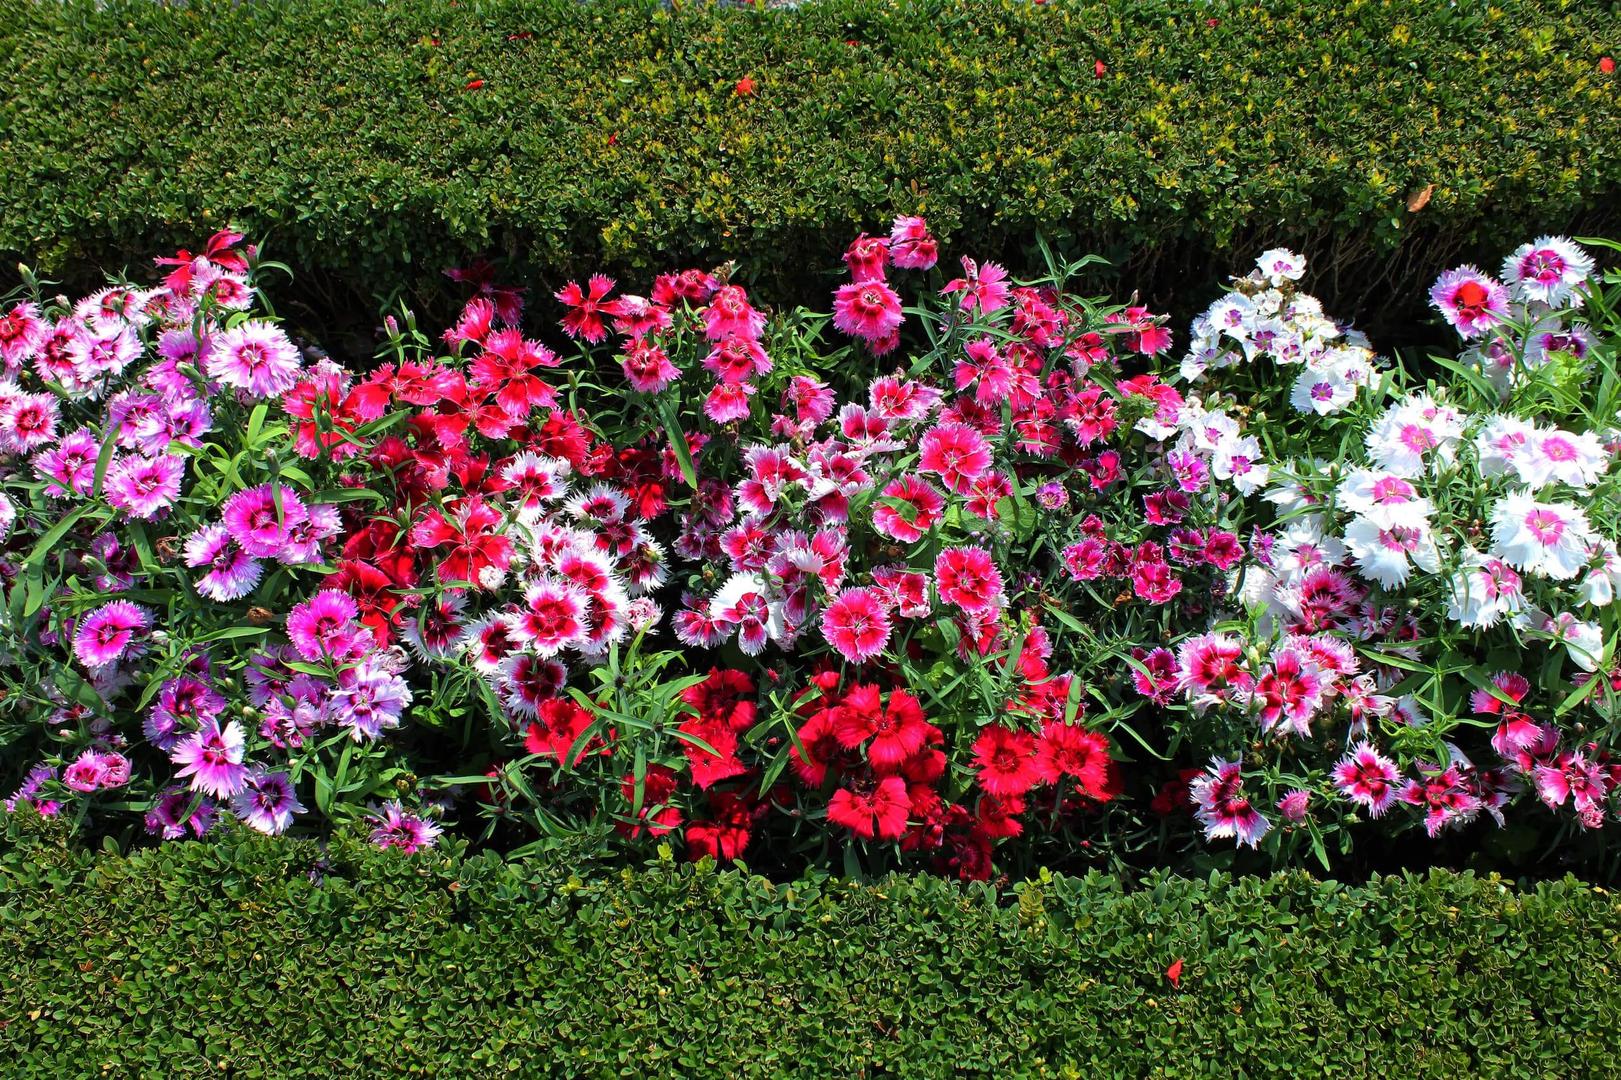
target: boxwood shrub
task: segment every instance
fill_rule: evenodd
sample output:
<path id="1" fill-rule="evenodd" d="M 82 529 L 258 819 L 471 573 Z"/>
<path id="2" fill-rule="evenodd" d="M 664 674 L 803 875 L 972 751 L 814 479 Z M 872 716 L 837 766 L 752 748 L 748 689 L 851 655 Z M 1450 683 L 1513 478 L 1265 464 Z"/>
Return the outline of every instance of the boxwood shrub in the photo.
<path id="1" fill-rule="evenodd" d="M 1537 231 L 1613 225 L 1621 182 L 1621 82 L 1600 63 L 1616 46 L 1611 0 L 1352 0 L 1331 4 L 1278 0 L 826 0 L 792 11 L 566 0 L 189 0 L 185 3 L 3 0 L 6 30 L 0 36 L 0 251 L 54 268 L 116 264 L 198 239 L 230 219 L 300 267 L 305 300 L 336 308 L 407 283 L 421 295 L 470 252 L 506 254 L 544 281 L 598 267 L 625 273 L 744 254 L 750 275 L 774 277 L 825 303 L 819 269 L 855 235 L 901 213 L 925 213 L 952 250 L 1016 259 L 1038 230 L 1065 248 L 1103 251 L 1162 300 L 1185 275 L 1204 287 L 1273 240 L 1313 252 L 1331 309 L 1352 311 L 1390 276 L 1426 282 L 1440 267 Z"/>
<path id="2" fill-rule="evenodd" d="M 0 1055 L 7 1077 L 204 1076 L 1285 1076 L 1585 1076 L 1609 1070 L 1621 1015 L 1621 904 L 1611 893 L 1567 879 L 1518 891 L 1495 879 L 1439 872 L 1346 886 L 1294 874 L 1269 878 L 1153 879 L 1129 892 L 1104 876 L 1041 879 L 998 890 L 918 876 L 859 883 L 822 877 L 777 884 L 742 871 L 657 862 L 643 869 L 592 869 L 556 853 L 517 863 L 438 850 L 403 858 L 342 838 L 325 848 L 240 834 L 218 842 L 94 856 L 16 824 L 0 859 Z"/>

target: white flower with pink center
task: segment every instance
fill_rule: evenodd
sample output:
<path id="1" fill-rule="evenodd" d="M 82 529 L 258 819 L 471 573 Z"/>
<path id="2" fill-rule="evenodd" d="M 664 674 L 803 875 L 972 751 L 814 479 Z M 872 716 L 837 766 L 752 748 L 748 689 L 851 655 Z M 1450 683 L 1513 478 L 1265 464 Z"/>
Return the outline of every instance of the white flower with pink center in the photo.
<path id="1" fill-rule="evenodd" d="M 1560 482 L 1583 492 L 1592 487 L 1609 468 L 1609 456 L 1596 436 L 1590 433 L 1574 433 L 1555 428 L 1536 430 L 1523 453 L 1517 457 L 1514 466 L 1519 477 L 1534 490 L 1552 482 Z"/>
<path id="2" fill-rule="evenodd" d="M 1430 574 L 1440 569 L 1440 554 L 1427 523 L 1383 525 L 1373 518 L 1357 516 L 1345 530 L 1345 541 L 1362 576 L 1388 590 L 1403 585 L 1414 566 Z"/>
<path id="3" fill-rule="evenodd" d="M 1593 564 L 1578 586 L 1578 593 L 1582 603 L 1595 607 L 1604 607 L 1612 603 L 1617 591 L 1621 589 L 1621 555 L 1618 555 L 1616 545 L 1608 540 L 1599 540 L 1590 553 Z"/>
<path id="4" fill-rule="evenodd" d="M 1537 430 L 1534 425 L 1517 417 L 1494 415 L 1487 418 L 1473 439 L 1480 473 L 1484 478 L 1504 475 L 1515 469 L 1518 461 L 1524 456 Z"/>
<path id="5" fill-rule="evenodd" d="M 1434 511 L 1433 502 L 1422 495 L 1412 480 L 1391 472 L 1358 467 L 1348 471 L 1338 486 L 1338 502 L 1342 508 L 1352 513 L 1366 517 L 1387 528 L 1399 525 L 1419 526 L 1427 524 Z"/>
<path id="6" fill-rule="evenodd" d="M 1387 471 L 1405 477 L 1416 477 L 1440 463 L 1451 463 L 1464 426 L 1464 417 L 1454 409 L 1437 403 L 1426 393 L 1412 395 L 1389 408 L 1371 428 L 1365 443 L 1374 462 Z"/>
<path id="7" fill-rule="evenodd" d="M 1545 236 L 1519 247 L 1503 262 L 1502 273 L 1504 280 L 1519 298 L 1557 306 L 1572 298 L 1578 286 L 1584 283 L 1594 267 L 1593 259 L 1581 248 L 1564 237 Z"/>
<path id="8" fill-rule="evenodd" d="M 1449 598 L 1448 617 L 1466 628 L 1486 628 L 1496 625 L 1505 617 L 1519 614 L 1524 608 L 1523 584 L 1520 575 L 1501 559 L 1491 558 L 1471 549 L 1465 552 L 1461 567 L 1450 579 L 1448 587 Z"/>
<path id="9" fill-rule="evenodd" d="M 1498 500 L 1491 509 L 1492 553 L 1522 572 L 1560 580 L 1572 578 L 1587 564 L 1589 548 L 1597 539 L 1581 511 L 1569 503 L 1539 503 L 1526 492 L 1514 492 Z"/>

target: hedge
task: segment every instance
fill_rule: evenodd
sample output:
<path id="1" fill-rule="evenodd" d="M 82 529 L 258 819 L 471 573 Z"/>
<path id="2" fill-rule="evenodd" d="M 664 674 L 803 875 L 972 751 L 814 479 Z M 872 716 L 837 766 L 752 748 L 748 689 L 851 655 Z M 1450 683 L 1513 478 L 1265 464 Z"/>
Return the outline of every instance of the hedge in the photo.
<path id="1" fill-rule="evenodd" d="M 1440 872 L 1349 887 L 1294 874 L 1265 879 L 1155 880 L 1129 893 L 1108 877 L 1042 879 L 1001 892 L 921 876 L 860 883 L 821 878 L 776 884 L 741 871 L 664 864 L 576 876 L 556 857 L 504 864 L 494 856 L 386 855 L 345 839 L 328 848 L 238 835 L 221 842 L 94 856 L 50 840 L 26 839 L 0 853 L 0 1048 L 8 1077 L 140 1076 L 950 1076 L 1580 1076 L 1609 1072 L 1621 1017 L 1621 905 L 1611 893 L 1567 879 L 1518 892 L 1497 880 Z"/>
<path id="2" fill-rule="evenodd" d="M 338 308 L 405 284 L 430 296 L 439 269 L 482 251 L 515 257 L 515 273 L 548 283 L 596 267 L 644 276 L 671 263 L 742 257 L 749 272 L 826 303 L 821 271 L 858 230 L 882 227 L 895 212 L 924 212 L 953 250 L 1014 258 L 1041 231 L 1063 248 L 1098 250 L 1126 263 L 1126 280 L 1162 295 L 1189 273 L 1203 290 L 1273 240 L 1310 252 L 1329 309 L 1352 311 L 1390 276 L 1421 283 L 1445 263 L 1498 250 L 1532 232 L 1613 227 L 1621 194 L 1621 79 L 1599 63 L 1616 46 L 1612 0 L 1350 0 L 1332 5 L 1285 0 L 910 0 L 826 0 L 791 11 L 542 0 L 65 1 L 1 0 L 0 249 L 53 270 L 140 261 L 234 220 L 301 269 L 309 300 Z"/>

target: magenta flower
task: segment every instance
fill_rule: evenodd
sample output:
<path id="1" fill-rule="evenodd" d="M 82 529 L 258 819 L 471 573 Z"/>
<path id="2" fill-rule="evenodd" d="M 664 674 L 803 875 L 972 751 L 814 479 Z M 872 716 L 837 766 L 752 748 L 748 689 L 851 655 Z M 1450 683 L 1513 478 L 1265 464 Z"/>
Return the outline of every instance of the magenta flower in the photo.
<path id="1" fill-rule="evenodd" d="M 835 293 L 834 310 L 834 324 L 841 331 L 869 342 L 880 342 L 897 331 L 903 320 L 900 299 L 893 289 L 881 280 L 866 280 L 841 286 Z"/>
<path id="2" fill-rule="evenodd" d="M 298 350 L 280 328 L 264 320 L 249 320 L 210 338 L 204 366 L 208 376 L 226 387 L 242 391 L 252 398 L 278 397 L 290 390 L 297 381 L 302 361 Z"/>
<path id="3" fill-rule="evenodd" d="M 745 292 L 740 286 L 729 284 L 717 289 L 703 313 L 706 335 L 710 340 L 717 341 L 736 336 L 756 340 L 761 336 L 765 325 L 765 316 L 757 311 L 750 305 Z"/>
<path id="4" fill-rule="evenodd" d="M 282 485 L 263 484 L 237 493 L 226 500 L 222 513 L 225 526 L 247 554 L 257 557 L 276 557 L 291 537 L 291 530 L 309 519 L 309 511 L 292 488 Z M 279 490 L 279 512 L 277 495 Z"/>
<path id="5" fill-rule="evenodd" d="M 973 311 L 977 308 L 981 314 L 988 314 L 1004 307 L 1009 303 L 1011 291 L 1006 282 L 1008 275 L 1004 268 L 994 263 L 985 263 L 982 267 L 964 255 L 961 260 L 964 276 L 950 281 L 940 292 L 945 295 L 961 292 L 960 309 L 966 311 Z"/>
<path id="6" fill-rule="evenodd" d="M 331 658 L 345 659 L 354 652 L 359 606 L 353 598 L 341 590 L 328 588 L 318 592 L 312 597 L 294 606 L 287 617 L 287 633 L 294 647 L 305 661 L 315 662 Z"/>
<path id="7" fill-rule="evenodd" d="M 1371 817 L 1379 817 L 1397 801 L 1400 792 L 1401 778 L 1395 764 L 1366 743 L 1359 743 L 1332 769 L 1332 777 L 1337 789 L 1350 801 L 1367 809 Z"/>
<path id="8" fill-rule="evenodd" d="M 1190 782 L 1189 789 L 1197 818 L 1204 827 L 1207 839 L 1232 838 L 1240 844 L 1255 848 L 1272 825 L 1255 807 L 1244 793 L 1241 761 L 1227 762 L 1216 758 L 1206 772 Z"/>
<path id="9" fill-rule="evenodd" d="M 126 656 L 135 642 L 136 636 L 150 627 L 150 619 L 146 609 L 127 601 L 118 600 L 106 604 L 85 616 L 76 630 L 73 646 L 75 654 L 88 669 L 98 669 L 114 663 Z"/>
<path id="10" fill-rule="evenodd" d="M 232 798 L 247 782 L 248 770 L 242 763 L 245 751 L 245 735 L 239 723 L 232 721 L 222 730 L 214 719 L 207 719 L 200 725 L 199 730 L 178 743 L 170 753 L 171 760 L 182 767 L 175 772 L 177 777 L 191 776 L 190 789 L 222 799 Z"/>
<path id="11" fill-rule="evenodd" d="M 893 223 L 888 252 L 891 263 L 897 268 L 925 270 L 934 267 L 938 258 L 938 243 L 928 229 L 926 221 L 922 216 L 898 216 Z"/>
<path id="12" fill-rule="evenodd" d="M 824 636 L 831 646 L 848 662 L 859 663 L 878 655 L 888 643 L 891 632 L 891 624 L 886 606 L 878 591 L 867 588 L 851 588 L 842 592 L 821 615 L 821 626 Z"/>

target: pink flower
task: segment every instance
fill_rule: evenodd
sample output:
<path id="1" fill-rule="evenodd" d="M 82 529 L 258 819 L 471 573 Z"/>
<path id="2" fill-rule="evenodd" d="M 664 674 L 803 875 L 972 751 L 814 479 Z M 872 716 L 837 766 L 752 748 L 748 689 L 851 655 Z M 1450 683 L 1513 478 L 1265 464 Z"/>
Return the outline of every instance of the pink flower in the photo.
<path id="1" fill-rule="evenodd" d="M 245 735 L 239 723 L 232 721 L 222 730 L 213 718 L 202 720 L 198 730 L 177 744 L 170 754 L 171 760 L 182 767 L 175 772 L 177 777 L 191 776 L 190 789 L 218 798 L 231 798 L 245 786 L 249 770 L 242 764 L 245 750 Z"/>
<path id="2" fill-rule="evenodd" d="M 885 265 L 888 259 L 890 241 L 882 237 L 872 237 L 862 232 L 852 243 L 842 258 L 851 273 L 854 282 L 883 281 Z"/>
<path id="3" fill-rule="evenodd" d="M 972 614 L 989 615 L 1000 609 L 1003 598 L 1003 580 L 989 551 L 979 547 L 961 546 L 944 549 L 937 558 L 934 567 L 937 590 L 943 602 L 955 605 Z"/>
<path id="4" fill-rule="evenodd" d="M 728 284 L 717 289 L 704 311 L 705 330 L 708 338 L 716 341 L 735 336 L 758 341 L 764 329 L 766 317 L 754 309 L 748 302 L 746 293 L 740 286 Z"/>
<path id="5" fill-rule="evenodd" d="M 895 840 L 905 832 L 910 806 L 905 780 L 898 776 L 889 776 L 879 781 L 871 791 L 859 794 L 842 786 L 830 797 L 827 813 L 827 821 L 846 828 L 862 839 Z"/>
<path id="6" fill-rule="evenodd" d="M 48 326 L 40 317 L 36 306 L 28 301 L 17 304 L 0 317 L 0 360 L 5 367 L 13 368 L 29 360 L 43 343 L 48 333 Z"/>
<path id="7" fill-rule="evenodd" d="M 843 285 L 835 292 L 834 311 L 834 324 L 841 331 L 869 342 L 880 342 L 897 331 L 903 320 L 900 299 L 893 289 L 879 279 Z"/>
<path id="8" fill-rule="evenodd" d="M 18 453 L 28 453 L 55 441 L 59 419 L 59 403 L 55 394 L 43 393 L 17 393 L 0 401 L 0 449 Z"/>
<path id="9" fill-rule="evenodd" d="M 207 375 L 227 387 L 240 390 L 253 398 L 277 397 L 291 389 L 298 379 L 301 361 L 298 350 L 279 327 L 264 320 L 249 320 L 210 338 L 205 364 Z"/>
<path id="10" fill-rule="evenodd" d="M 861 663 L 881 653 L 889 641 L 891 628 L 887 607 L 879 595 L 871 588 L 851 588 L 843 591 L 824 611 L 821 618 L 821 628 L 828 643 L 848 662 Z"/>
<path id="11" fill-rule="evenodd" d="M 1269 732 L 1284 723 L 1298 735 L 1304 737 L 1310 735 L 1310 720 L 1323 702 L 1326 684 L 1317 666 L 1292 649 L 1285 649 L 1276 654 L 1270 667 L 1262 670 L 1250 695 L 1252 701 L 1259 705 L 1259 720 L 1263 732 Z"/>
<path id="12" fill-rule="evenodd" d="M 882 501 L 873 510 L 873 524 L 875 529 L 884 536 L 902 543 L 912 543 L 921 538 L 939 521 L 944 505 L 943 497 L 919 477 L 907 476 L 890 481 L 881 491 Z"/>
<path id="13" fill-rule="evenodd" d="M 961 292 L 960 309 L 971 312 L 977 308 L 981 314 L 988 314 L 1008 305 L 1011 293 L 1010 288 L 1006 283 L 1007 271 L 998 264 L 990 263 L 979 266 L 971 259 L 965 256 L 961 260 L 964 276 L 950 281 L 941 291 L 944 296 Z"/>
<path id="14" fill-rule="evenodd" d="M 968 494 L 974 482 L 992 466 L 991 447 L 976 429 L 962 423 L 942 423 L 929 430 L 921 439 L 919 468 L 940 476 L 948 489 L 958 494 Z"/>
<path id="15" fill-rule="evenodd" d="M 77 628 L 73 643 L 75 655 L 87 668 L 98 669 L 118 661 L 128 653 L 137 635 L 150 627 L 150 616 L 144 608 L 126 601 L 118 600 L 106 604 L 85 616 Z"/>
<path id="16" fill-rule="evenodd" d="M 1472 266 L 1464 266 L 1444 272 L 1430 290 L 1431 303 L 1464 338 L 1474 338 L 1507 318 L 1508 296 L 1506 288 L 1499 282 Z"/>
<path id="17" fill-rule="evenodd" d="M 938 256 L 938 243 L 928 229 L 926 221 L 922 216 L 899 216 L 895 219 L 889 241 L 889 255 L 891 263 L 898 268 L 925 270 L 935 266 Z"/>
<path id="18" fill-rule="evenodd" d="M 605 303 L 607 295 L 614 287 L 615 280 L 599 273 L 590 277 L 584 290 L 577 282 L 570 282 L 553 295 L 570 309 L 562 319 L 563 330 L 572 337 L 596 344 L 604 340 L 608 334 L 602 318 L 605 313 L 612 314 L 612 303 Z"/>
<path id="19" fill-rule="evenodd" d="M 587 592 L 571 582 L 543 578 L 526 589 L 524 608 L 513 623 L 514 636 L 543 657 L 554 656 L 565 647 L 580 644 L 586 633 L 587 608 L 591 601 Z"/>
<path id="20" fill-rule="evenodd" d="M 357 601 L 341 590 L 329 588 L 318 592 L 312 597 L 294 606 L 287 616 L 287 633 L 294 647 L 305 661 L 318 662 L 324 659 L 345 660 L 369 644 L 369 635 L 365 645 L 357 642 L 359 607 Z"/>
<path id="21" fill-rule="evenodd" d="M 623 373 L 633 389 L 640 393 L 655 394 L 661 391 L 680 378 L 680 373 L 661 346 L 637 339 L 628 346 L 621 362 Z"/>
<path id="22" fill-rule="evenodd" d="M 1401 779 L 1395 764 L 1364 742 L 1353 746 L 1348 754 L 1333 767 L 1332 776 L 1337 789 L 1350 801 L 1367 809 L 1371 817 L 1378 818 L 1397 801 Z"/>
<path id="23" fill-rule="evenodd" d="M 1246 688 L 1248 677 L 1239 665 L 1244 651 L 1238 639 L 1226 635 L 1204 634 L 1187 640 L 1178 648 L 1178 663 L 1182 688 L 1196 699 L 1226 700 L 1232 690 Z"/>

